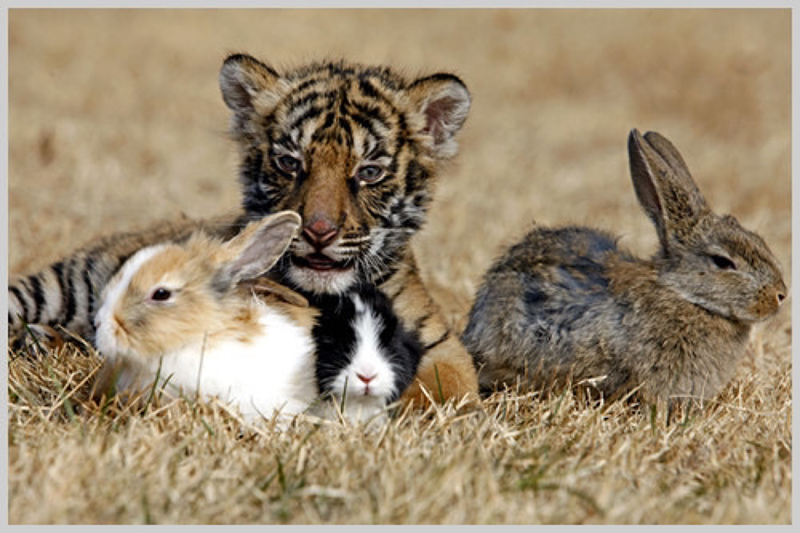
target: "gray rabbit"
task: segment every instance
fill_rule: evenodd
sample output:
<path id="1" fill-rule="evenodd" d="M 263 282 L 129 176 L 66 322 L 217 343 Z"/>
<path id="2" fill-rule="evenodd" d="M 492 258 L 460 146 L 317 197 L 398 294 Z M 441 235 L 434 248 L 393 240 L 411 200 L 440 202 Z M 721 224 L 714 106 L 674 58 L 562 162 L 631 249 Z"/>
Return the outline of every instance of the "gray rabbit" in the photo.
<path id="1" fill-rule="evenodd" d="M 761 237 L 743 228 L 734 217 L 714 214 L 694 182 L 681 155 L 667 139 L 654 131 L 642 136 L 635 128 L 628 137 L 630 169 L 637 199 L 656 227 L 661 247 L 650 260 L 641 259 L 618 247 L 616 236 L 585 227 L 535 228 L 501 257 L 487 273 L 478 292 L 462 339 L 479 367 L 479 382 L 484 393 L 496 385 L 521 383 L 539 388 L 557 383 L 587 383 L 610 399 L 638 387 L 643 400 L 650 402 L 677 398 L 712 398 L 731 379 L 745 351 L 752 326 L 778 312 L 787 291 L 778 262 Z"/>

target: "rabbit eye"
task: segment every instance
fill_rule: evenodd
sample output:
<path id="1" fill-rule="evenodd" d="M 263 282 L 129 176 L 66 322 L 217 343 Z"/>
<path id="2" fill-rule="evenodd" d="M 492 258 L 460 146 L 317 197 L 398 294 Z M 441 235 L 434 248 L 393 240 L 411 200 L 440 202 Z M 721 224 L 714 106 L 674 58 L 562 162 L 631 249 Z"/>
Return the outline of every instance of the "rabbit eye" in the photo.
<path id="1" fill-rule="evenodd" d="M 717 268 L 725 270 L 736 270 L 736 265 L 732 260 L 727 257 L 720 255 L 711 255 L 711 259 Z"/>
<path id="2" fill-rule="evenodd" d="M 172 291 L 163 287 L 159 287 L 154 290 L 149 298 L 154 301 L 165 301 L 169 300 L 172 295 Z"/>

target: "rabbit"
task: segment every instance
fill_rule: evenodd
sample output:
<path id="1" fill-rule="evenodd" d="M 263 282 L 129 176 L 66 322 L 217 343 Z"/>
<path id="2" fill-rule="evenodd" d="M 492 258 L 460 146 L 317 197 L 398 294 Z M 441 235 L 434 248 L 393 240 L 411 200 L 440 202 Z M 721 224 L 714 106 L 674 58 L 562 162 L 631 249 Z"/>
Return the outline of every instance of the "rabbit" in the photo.
<path id="1" fill-rule="evenodd" d="M 337 409 L 351 422 L 367 422 L 377 419 L 385 420 L 389 405 L 396 401 L 412 382 L 424 351 L 423 345 L 416 332 L 406 328 L 394 312 L 389 298 L 374 285 L 362 284 L 343 295 L 308 295 L 309 302 L 319 309 L 319 319 L 313 331 L 317 352 L 316 377 L 319 393 L 326 401 L 319 406 L 317 414 L 329 418 L 336 417 Z"/>
<path id="2" fill-rule="evenodd" d="M 478 367 L 481 390 L 485 395 L 495 386 L 521 384 L 541 388 L 561 383 L 585 384 L 610 400 L 630 393 L 651 405 L 666 400 L 669 406 L 712 398 L 729 382 L 743 356 L 754 325 L 777 313 L 787 293 L 780 265 L 762 238 L 743 228 L 733 216 L 713 213 L 691 176 L 686 163 L 671 142 L 657 132 L 640 133 L 634 128 L 627 137 L 630 169 L 637 200 L 656 228 L 660 247 L 650 260 L 638 258 L 618 246 L 618 239 L 611 234 L 586 227 L 533 228 L 522 241 L 510 247 L 486 273 L 470 311 L 462 338 Z"/>
<path id="3" fill-rule="evenodd" d="M 126 261 L 104 289 L 102 303 L 95 317 L 96 345 L 105 362 L 95 387 L 96 397 L 115 385 L 117 390 L 131 392 L 145 390 L 158 379 L 174 389 L 219 399 L 239 409 L 245 421 L 251 423 L 277 415 L 279 423 L 307 409 L 318 397 L 315 381 L 315 349 L 311 333 L 317 313 L 288 289 L 260 277 L 281 257 L 300 227 L 300 216 L 285 210 L 250 223 L 234 238 L 224 242 L 203 231 L 194 232 L 185 242 L 157 244 L 140 249 Z"/>

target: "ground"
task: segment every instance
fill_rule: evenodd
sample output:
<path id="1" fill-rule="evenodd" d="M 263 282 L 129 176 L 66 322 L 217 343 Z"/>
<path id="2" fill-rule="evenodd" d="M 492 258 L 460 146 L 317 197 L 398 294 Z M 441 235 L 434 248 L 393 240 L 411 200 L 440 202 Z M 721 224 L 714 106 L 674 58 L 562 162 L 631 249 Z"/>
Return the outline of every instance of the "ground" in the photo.
<path id="1" fill-rule="evenodd" d="M 636 202 L 628 174 L 625 138 L 631 128 L 660 131 L 678 146 L 710 204 L 719 212 L 729 212 L 768 241 L 791 283 L 791 12 L 787 10 L 29 10 L 8 11 L 8 272 L 34 272 L 97 235 L 132 229 L 182 212 L 197 218 L 237 208 L 236 154 L 227 134 L 228 115 L 217 88 L 218 67 L 228 53 L 245 51 L 279 68 L 322 57 L 386 64 L 415 75 L 447 70 L 463 78 L 472 93 L 472 110 L 460 137 L 460 154 L 440 176 L 428 224 L 413 242 L 425 280 L 453 322 L 462 325 L 483 272 L 502 249 L 520 238 L 534 221 L 545 224 L 585 223 L 617 232 L 626 246 L 645 256 L 656 248 L 655 232 Z M 240 432 L 234 418 L 212 405 L 153 403 L 145 413 L 132 414 L 115 405 L 102 412 L 80 403 L 97 361 L 67 349 L 36 363 L 20 358 L 9 362 L 9 523 L 78 523 L 791 523 L 791 298 L 783 311 L 754 337 L 746 360 L 716 406 L 667 427 L 660 416 L 617 404 L 600 409 L 571 396 L 497 395 L 476 411 L 449 407 L 404 415 L 379 432 L 305 425 L 290 433 Z"/>

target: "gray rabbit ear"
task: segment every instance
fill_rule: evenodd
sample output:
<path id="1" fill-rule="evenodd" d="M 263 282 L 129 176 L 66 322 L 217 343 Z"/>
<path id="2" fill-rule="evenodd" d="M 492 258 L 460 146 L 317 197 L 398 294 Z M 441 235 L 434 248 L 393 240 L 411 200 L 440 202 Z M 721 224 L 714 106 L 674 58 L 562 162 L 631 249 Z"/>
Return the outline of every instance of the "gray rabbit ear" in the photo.
<path id="1" fill-rule="evenodd" d="M 631 175 L 635 191 L 640 204 L 655 225 L 662 246 L 668 251 L 670 240 L 674 239 L 681 243 L 690 234 L 698 221 L 711 210 L 693 180 L 686 164 L 676 148 L 666 138 L 655 132 L 648 132 L 643 136 L 635 128 L 629 134 L 628 145 Z"/>
<path id="2" fill-rule="evenodd" d="M 250 223 L 239 235 L 225 244 L 228 260 L 214 279 L 214 285 L 222 292 L 241 282 L 257 278 L 270 269 L 280 258 L 290 245 L 301 224 L 301 217 L 294 211 L 283 211 L 263 218 L 259 221 Z"/>

